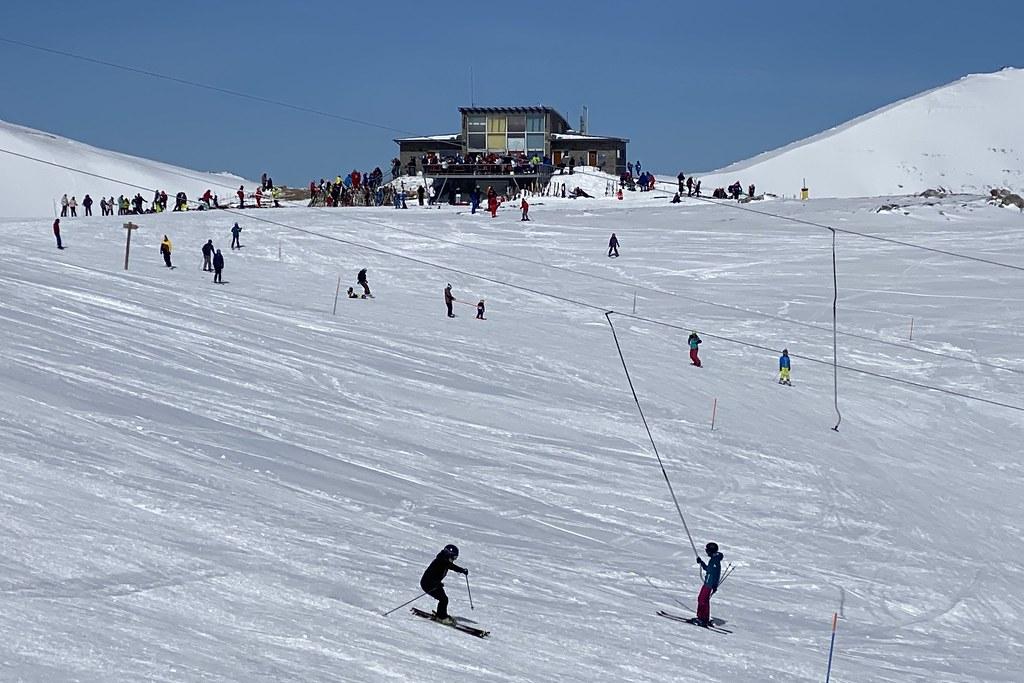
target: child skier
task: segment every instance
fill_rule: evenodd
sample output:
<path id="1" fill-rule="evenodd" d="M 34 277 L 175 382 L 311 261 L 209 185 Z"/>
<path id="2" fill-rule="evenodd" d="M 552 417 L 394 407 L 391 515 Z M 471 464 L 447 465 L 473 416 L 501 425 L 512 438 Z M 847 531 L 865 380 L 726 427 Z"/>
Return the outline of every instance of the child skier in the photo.
<path id="1" fill-rule="evenodd" d="M 699 367 L 701 367 L 701 361 L 698 356 L 698 347 L 702 342 L 702 341 L 697 334 L 696 331 L 692 331 L 688 338 L 689 351 L 689 355 L 692 365 Z"/>
<path id="2" fill-rule="evenodd" d="M 619 255 L 618 246 L 619 248 L 619 242 L 615 234 L 616 233 L 612 233 L 608 245 L 608 257 L 618 257 Z"/>
<path id="3" fill-rule="evenodd" d="M 710 559 L 706 562 L 698 556 L 697 561 L 704 571 L 704 581 L 698 596 L 697 602 L 696 625 L 707 627 L 712 624 L 710 614 L 710 598 L 717 590 L 721 575 L 721 563 L 723 556 L 715 542 L 708 542 L 705 551 Z"/>
<path id="4" fill-rule="evenodd" d="M 451 625 L 455 621 L 447 614 L 448 598 L 444 590 L 443 581 L 448 571 L 451 570 L 461 574 L 468 575 L 468 570 L 453 563 L 458 558 L 459 552 L 458 548 L 452 544 L 448 544 L 439 552 L 421 576 L 420 587 L 425 593 L 439 601 L 435 613 L 435 618 L 442 623 Z"/>
<path id="5" fill-rule="evenodd" d="M 482 298 L 477 305 L 477 313 L 476 318 L 483 320 L 485 319 L 484 315 L 485 311 L 485 302 Z"/>
<path id="6" fill-rule="evenodd" d="M 784 349 L 779 359 L 779 383 L 791 386 L 790 373 L 790 358 L 788 354 L 788 349 Z"/>

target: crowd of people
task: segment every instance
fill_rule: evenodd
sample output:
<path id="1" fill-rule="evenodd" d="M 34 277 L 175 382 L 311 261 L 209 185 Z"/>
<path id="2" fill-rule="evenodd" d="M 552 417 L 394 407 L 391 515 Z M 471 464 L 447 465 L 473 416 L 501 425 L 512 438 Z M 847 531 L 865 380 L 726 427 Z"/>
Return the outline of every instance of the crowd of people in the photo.
<path id="1" fill-rule="evenodd" d="M 344 176 L 337 175 L 334 180 L 320 179 L 319 184 L 314 180 L 309 183 L 309 206 L 380 206 L 393 203 L 396 189 L 390 185 L 385 185 L 381 169 L 377 166 L 373 171 L 365 172 L 354 170 Z"/>
<path id="2" fill-rule="evenodd" d="M 411 159 L 406 163 L 406 173 L 414 177 L 419 169 L 426 175 L 442 173 L 447 174 L 485 175 L 536 174 L 545 166 L 551 167 L 551 158 L 536 153 L 530 154 L 523 152 L 485 152 L 440 154 L 436 152 L 430 152 Z M 392 161 L 391 173 L 393 180 L 401 175 L 402 167 L 401 160 L 395 157 Z"/>
<path id="3" fill-rule="evenodd" d="M 138 191 L 134 196 L 100 197 L 101 216 L 153 214 L 167 211 L 169 195 L 165 190 L 155 190 L 152 200 L 146 200 Z M 261 183 L 253 193 L 247 193 L 243 184 L 234 194 L 239 198 L 235 208 L 263 208 L 268 198 L 276 208 L 280 206 L 281 189 L 273 184 L 273 179 L 263 172 Z M 187 194 L 181 190 L 174 195 L 173 211 L 203 210 L 231 208 L 230 203 L 222 204 L 218 195 L 207 189 L 191 207 Z M 92 208 L 94 201 L 90 194 L 86 194 L 80 204 L 74 194 L 70 197 L 65 192 L 60 201 L 60 218 L 78 217 L 78 206 L 83 207 L 83 217 L 93 216 Z M 247 207 L 246 199 L 252 200 Z"/>

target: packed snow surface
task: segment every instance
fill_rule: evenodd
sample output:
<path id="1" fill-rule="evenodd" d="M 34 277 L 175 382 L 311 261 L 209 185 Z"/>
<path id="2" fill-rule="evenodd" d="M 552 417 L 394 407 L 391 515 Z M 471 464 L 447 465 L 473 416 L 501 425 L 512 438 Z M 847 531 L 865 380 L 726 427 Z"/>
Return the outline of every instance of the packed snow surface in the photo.
<path id="1" fill-rule="evenodd" d="M 244 185 L 248 193 L 255 189 L 257 183 L 226 173 L 204 173 L 103 149 L 41 131 L 0 121 L 0 149 L 14 154 L 0 152 L 0 168 L 4 179 L 0 196 L 0 217 L 33 217 L 52 216 L 59 206 L 62 195 L 75 196 L 79 204 L 79 216 L 85 211 L 80 205 L 87 192 L 94 201 L 93 213 L 100 214 L 100 198 L 124 195 L 130 198 L 140 191 L 148 202 L 152 198 L 153 190 L 165 190 L 172 199 L 177 192 L 184 191 L 190 199 L 197 199 L 208 189 L 221 197 L 232 198 L 240 185 Z"/>
<path id="2" fill-rule="evenodd" d="M 993 187 L 1005 187 L 1018 191 L 1024 189 L 1024 127 L 1020 124 L 1024 107 L 1024 69 L 1007 68 L 995 73 L 970 75 L 952 83 L 886 106 L 816 135 L 713 172 L 702 174 L 705 194 L 739 180 L 745 189 L 752 182 L 761 190 L 785 196 L 797 196 L 805 180 L 812 197 L 858 197 L 918 193 L 930 188 L 945 188 L 954 192 L 985 193 Z"/>
<path id="3" fill-rule="evenodd" d="M 494 219 L 460 209 L 291 209 L 140 216 L 126 273 L 122 218 L 66 220 L 63 251 L 56 251 L 48 220 L 0 221 L 0 671 L 0 679 L 34 681 L 670 681 L 821 681 L 824 676 L 833 611 L 840 612 L 833 681 L 1019 681 L 1024 652 L 1024 528 L 1021 406 L 1024 402 L 1024 272 L 843 234 L 838 238 L 838 432 L 833 404 L 831 238 L 828 231 L 741 212 L 734 205 L 668 204 L 665 195 L 630 193 L 630 201 L 534 199 L 529 224 L 509 205 Z M 784 215 L 1024 266 L 1021 214 L 960 197 L 933 202 L 896 198 L 902 209 L 876 214 L 880 200 L 776 201 L 769 206 Z M 711 601 L 732 635 L 710 632 L 655 616 L 659 608 L 688 613 L 700 585 L 694 556 L 637 412 L 604 311 L 609 311 L 646 416 L 698 549 L 713 539 L 736 569 Z M 391 608 L 417 596 L 420 573 L 445 543 L 459 544 L 471 584 L 449 575 L 450 610 L 493 632 L 483 641 Z M 227 257 L 224 286 L 200 269 L 200 244 L 211 238 Z M 793 387 L 776 384 L 777 356 L 783 346 L 793 355 Z M 702 334 L 703 368 L 689 366 L 684 340 L 691 329 Z M 364 266 L 376 299 L 343 298 Z M 174 241 L 175 271 L 164 268 L 156 246 L 165 233 Z M 890 377 L 1017 406 L 1009 408 L 916 387 Z M 441 291 L 449 281 L 457 299 L 455 319 L 445 317 Z M 227 249 L 233 221 L 243 224 L 242 251 Z M 621 239 L 621 258 L 604 255 L 612 231 Z M 487 320 L 474 319 L 479 299 L 486 299 Z"/>

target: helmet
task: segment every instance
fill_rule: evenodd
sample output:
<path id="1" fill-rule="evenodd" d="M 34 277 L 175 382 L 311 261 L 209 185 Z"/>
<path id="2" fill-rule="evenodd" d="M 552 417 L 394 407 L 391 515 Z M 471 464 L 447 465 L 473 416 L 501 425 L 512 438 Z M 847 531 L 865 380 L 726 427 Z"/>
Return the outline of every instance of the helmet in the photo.
<path id="1" fill-rule="evenodd" d="M 441 552 L 453 560 L 459 556 L 459 551 L 458 547 L 453 544 L 447 544 Z"/>
<path id="2" fill-rule="evenodd" d="M 719 550 L 718 544 L 714 542 L 710 542 L 706 544 L 706 552 L 709 554 L 713 554 L 718 552 Z"/>
<path id="3" fill-rule="evenodd" d="M 783 349 L 782 353 L 788 355 L 788 349 Z"/>

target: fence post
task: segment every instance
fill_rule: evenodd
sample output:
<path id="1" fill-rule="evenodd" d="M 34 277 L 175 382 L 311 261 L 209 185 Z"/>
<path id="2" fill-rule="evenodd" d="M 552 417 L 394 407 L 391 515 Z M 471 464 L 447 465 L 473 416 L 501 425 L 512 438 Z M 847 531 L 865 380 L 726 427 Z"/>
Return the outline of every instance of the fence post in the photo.
<path id="1" fill-rule="evenodd" d="M 332 315 L 336 315 L 337 304 L 340 291 L 340 286 L 341 276 L 339 275 L 338 277 L 336 291 L 334 299 L 334 304 L 333 308 Z"/>
<path id="2" fill-rule="evenodd" d="M 713 407 L 711 423 L 711 429 L 713 432 L 714 428 L 716 419 L 717 407 L 717 397 L 713 399 Z"/>
<path id="3" fill-rule="evenodd" d="M 911 316 L 910 324 L 909 341 L 912 341 L 913 333 L 914 322 L 914 318 L 912 317 Z"/>

